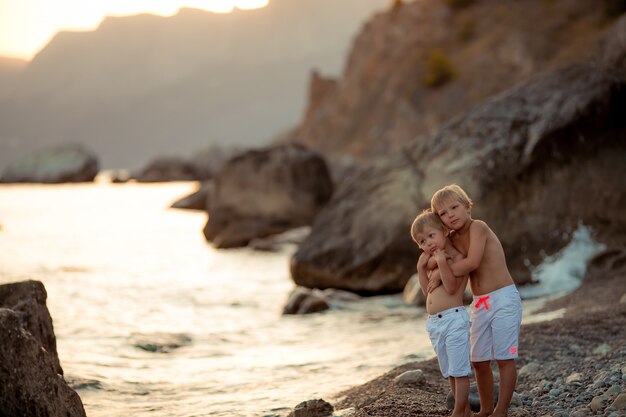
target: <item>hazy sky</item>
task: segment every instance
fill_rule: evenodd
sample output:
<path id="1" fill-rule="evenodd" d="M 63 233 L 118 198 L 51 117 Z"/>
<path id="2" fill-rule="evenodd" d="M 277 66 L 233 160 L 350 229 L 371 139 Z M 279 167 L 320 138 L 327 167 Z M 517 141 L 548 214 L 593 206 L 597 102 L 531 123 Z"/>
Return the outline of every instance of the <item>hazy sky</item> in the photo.
<path id="1" fill-rule="evenodd" d="M 175 14 L 182 6 L 221 12 L 230 12 L 234 7 L 245 8 L 264 7 L 270 0 L 0 0 L 0 56 L 9 56 L 30 59 L 60 30 L 93 30 L 105 16 L 116 16 L 146 13 L 165 15 Z"/>

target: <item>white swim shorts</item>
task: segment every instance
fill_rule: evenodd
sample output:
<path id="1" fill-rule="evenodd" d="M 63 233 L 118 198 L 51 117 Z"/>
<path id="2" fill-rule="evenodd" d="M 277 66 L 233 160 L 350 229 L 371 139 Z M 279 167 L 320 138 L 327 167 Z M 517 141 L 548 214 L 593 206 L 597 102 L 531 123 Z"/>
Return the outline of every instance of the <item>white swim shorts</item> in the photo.
<path id="1" fill-rule="evenodd" d="M 452 308 L 433 315 L 429 315 L 426 323 L 426 327 L 433 347 L 437 356 L 441 372 L 444 378 L 453 377 L 462 377 L 472 375 L 470 360 L 470 321 L 468 311 L 462 306 Z"/>
<path id="2" fill-rule="evenodd" d="M 518 345 L 522 314 L 521 298 L 515 284 L 510 285 L 487 294 L 473 297 L 473 312 L 471 330 L 471 362 L 479 362 L 491 360 L 505 360 L 518 358 Z"/>

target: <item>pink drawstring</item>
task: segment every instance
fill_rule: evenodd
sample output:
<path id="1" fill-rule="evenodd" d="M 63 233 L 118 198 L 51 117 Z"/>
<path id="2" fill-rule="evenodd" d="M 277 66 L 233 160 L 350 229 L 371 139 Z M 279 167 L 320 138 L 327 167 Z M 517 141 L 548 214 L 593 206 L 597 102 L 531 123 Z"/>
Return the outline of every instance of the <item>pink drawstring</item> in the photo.
<path id="1" fill-rule="evenodd" d="M 475 308 L 479 308 L 481 304 L 484 304 L 486 310 L 489 310 L 488 299 L 489 301 L 490 296 L 488 295 L 486 296 L 479 297 L 478 301 L 475 306 Z"/>

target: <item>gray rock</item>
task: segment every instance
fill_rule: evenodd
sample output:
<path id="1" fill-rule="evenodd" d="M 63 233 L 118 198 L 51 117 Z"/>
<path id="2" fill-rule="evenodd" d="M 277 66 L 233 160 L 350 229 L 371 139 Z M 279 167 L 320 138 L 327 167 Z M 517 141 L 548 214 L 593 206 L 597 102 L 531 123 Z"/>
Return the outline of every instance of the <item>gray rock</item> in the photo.
<path id="1" fill-rule="evenodd" d="M 297 405 L 289 415 L 288 417 L 328 417 L 332 415 L 334 409 L 332 405 L 322 399 L 316 399 L 303 402 Z"/>
<path id="2" fill-rule="evenodd" d="M 480 411 L 480 398 L 478 392 L 477 386 L 475 383 L 471 383 L 470 386 L 469 399 L 470 407 L 472 411 L 476 412 Z M 446 399 L 446 405 L 449 410 L 454 409 L 454 395 L 450 392 L 449 392 Z M 494 407 L 498 400 L 499 390 L 499 384 L 495 383 L 494 386 Z"/>
<path id="3" fill-rule="evenodd" d="M 56 373 L 63 375 L 63 371 L 59 362 L 56 344 L 56 337 L 54 333 L 52 319 L 46 304 L 47 297 L 47 293 L 43 284 L 38 281 L 24 281 L 20 282 L 0 285 L 0 308 L 7 308 L 11 310 L 19 317 L 22 327 L 33 336 L 46 351 L 50 353 L 51 359 L 54 363 Z"/>
<path id="4" fill-rule="evenodd" d="M 620 393 L 615 399 L 611 405 L 613 407 L 617 410 L 626 410 L 626 393 Z"/>
<path id="5" fill-rule="evenodd" d="M 80 145 L 65 145 L 43 150 L 16 162 L 8 166 L 3 173 L 0 182 L 7 183 L 57 183 L 80 182 L 92 182 L 97 175 L 99 168 L 97 158 L 89 151 Z"/>
<path id="6" fill-rule="evenodd" d="M 254 238 L 261 238 L 301 226 L 310 225 L 332 194 L 332 184 L 326 163 L 318 154 L 298 145 L 282 145 L 243 153 L 229 160 L 215 178 L 215 189 L 209 197 L 209 218 L 204 230 L 205 237 L 219 248 L 227 248 L 245 246 Z M 327 286 L 303 285 L 312 288 L 327 288 Z"/>
<path id="7" fill-rule="evenodd" d="M 540 369 L 541 367 L 538 363 L 534 362 L 532 362 L 525 365 L 518 371 L 518 376 L 523 377 L 529 375 L 533 375 L 537 373 Z"/>
<path id="8" fill-rule="evenodd" d="M 583 376 L 579 371 L 568 376 L 565 381 L 566 383 L 570 384 L 574 382 L 579 382 L 582 380 Z"/>
<path id="9" fill-rule="evenodd" d="M 589 405 L 590 408 L 595 412 L 606 409 L 607 404 L 609 399 L 608 396 L 604 395 L 598 395 L 593 398 Z"/>
<path id="10" fill-rule="evenodd" d="M 425 377 L 422 370 L 418 369 L 416 370 L 408 371 L 398 376 L 394 379 L 397 384 L 404 385 L 414 385 L 424 383 Z"/>
<path id="11" fill-rule="evenodd" d="M 161 157 L 152 161 L 139 172 L 130 176 L 138 182 L 156 182 L 179 181 L 192 181 L 200 179 L 193 165 L 185 159 L 174 157 Z"/>
<path id="12" fill-rule="evenodd" d="M 286 303 L 283 309 L 283 314 L 307 314 L 324 311 L 330 309 L 330 304 L 323 292 L 302 287 L 296 287 L 290 294 Z"/>
<path id="13" fill-rule="evenodd" d="M 611 346 L 605 343 L 598 346 L 593 350 L 593 353 L 596 355 L 605 355 L 611 351 Z"/>
<path id="14" fill-rule="evenodd" d="M 554 388 L 556 389 L 551 389 L 549 392 L 550 395 L 554 397 L 557 397 L 563 392 L 559 389 Z"/>
<path id="15" fill-rule="evenodd" d="M 200 188 L 195 191 L 187 196 L 180 199 L 175 202 L 171 205 L 171 208 L 183 209 L 196 210 L 206 211 L 208 206 L 208 199 L 213 189 L 213 183 L 210 181 L 206 181 L 201 184 Z"/>
<path id="16" fill-rule="evenodd" d="M 39 303 L 42 291 L 46 294 L 41 283 L 27 282 L 28 283 L 9 284 L 9 295 L 5 300 L 15 301 L 14 297 L 21 291 L 32 290 L 35 296 L 25 296 L 25 304 L 14 305 L 15 310 L 7 308 L 0 308 L 0 373 L 0 401 L 3 417 L 43 416 L 56 417 L 85 417 L 85 412 L 78 394 L 70 388 L 62 376 L 54 341 L 51 321 L 46 322 Z M 6 296 L 6 285 L 0 287 L 0 292 L 4 291 Z M 31 307 L 34 311 L 28 312 Z"/>
<path id="17" fill-rule="evenodd" d="M 311 233 L 300 245 L 291 262 L 291 275 L 298 285 L 322 288 L 337 288 L 363 294 L 398 292 L 402 291 L 411 275 L 415 272 L 415 264 L 420 252 L 408 233 L 411 223 L 420 208 L 418 204 L 420 200 L 419 182 L 414 169 L 406 158 L 399 155 L 395 159 L 385 160 L 354 173 L 340 184 L 329 203 L 321 210 L 312 228 Z"/>

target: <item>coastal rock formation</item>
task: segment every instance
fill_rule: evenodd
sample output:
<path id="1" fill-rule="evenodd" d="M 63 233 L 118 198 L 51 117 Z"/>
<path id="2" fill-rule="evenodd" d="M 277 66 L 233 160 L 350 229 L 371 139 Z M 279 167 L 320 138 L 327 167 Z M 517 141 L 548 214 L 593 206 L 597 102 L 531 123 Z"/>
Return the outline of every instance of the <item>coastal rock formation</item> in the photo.
<path id="1" fill-rule="evenodd" d="M 326 401 L 322 399 L 316 399 L 303 402 L 297 405 L 293 410 L 287 417 L 329 417 L 333 415 L 334 408 L 331 404 Z"/>
<path id="2" fill-rule="evenodd" d="M 212 191 L 214 186 L 212 181 L 209 180 L 202 182 L 202 183 L 199 189 L 175 202 L 171 206 L 171 208 L 185 209 L 206 211 L 208 207 L 208 198 Z"/>
<path id="3" fill-rule="evenodd" d="M 406 271 L 415 269 L 418 251 L 409 234 L 409 226 L 419 207 L 419 178 L 406 159 L 400 156 L 396 159 L 386 161 L 354 173 L 343 181 L 325 208 L 321 211 L 313 224 L 311 233 L 300 245 L 291 262 L 291 275 L 297 285 L 313 288 L 336 288 L 363 294 L 389 293 L 401 291 L 408 278 Z"/>
<path id="4" fill-rule="evenodd" d="M 297 227 L 311 224 L 320 209 L 329 199 L 332 193 L 332 184 L 326 163 L 319 155 L 300 145 L 282 145 L 258 150 L 250 151 L 237 156 L 228 161 L 215 179 L 215 187 L 209 198 L 209 219 L 204 230 L 205 237 L 219 248 L 239 247 L 247 245 L 253 238 L 264 237 Z"/>
<path id="5" fill-rule="evenodd" d="M 0 400 L 2 416 L 11 417 L 33 416 L 38 417 L 85 417 L 85 412 L 78 394 L 69 387 L 63 377 L 56 350 L 56 341 L 53 331 L 51 318 L 45 305 L 46 297 L 45 289 L 40 282 L 28 281 L 0 286 L 0 356 Z"/>
<path id="6" fill-rule="evenodd" d="M 80 145 L 64 145 L 41 151 L 7 166 L 0 179 L 1 183 L 56 183 L 79 182 L 92 182 L 99 171 L 98 159 L 90 152 Z"/>
<path id="7" fill-rule="evenodd" d="M 422 192 L 425 199 L 444 184 L 453 182 L 461 184 L 477 203 L 473 212 L 477 218 L 486 219 L 503 242 L 513 275 L 523 280 L 528 276 L 528 262 L 535 265 L 541 261 L 540 252 L 552 253 L 564 246 L 580 223 L 592 226 L 601 233 L 609 227 L 613 233 L 626 228 L 626 214 L 623 210 L 626 143 L 626 119 L 623 114 L 626 98 L 626 19 L 621 19 L 607 39 L 608 45 L 595 60 L 554 71 L 491 99 L 453 120 L 425 142 L 416 141 L 406 149 L 423 174 Z"/>
<path id="8" fill-rule="evenodd" d="M 23 282 L 0 285 L 0 308 L 4 308 L 12 310 L 20 320 L 21 326 L 34 337 L 36 338 L 41 345 L 52 357 L 55 367 L 56 373 L 63 374 L 58 358 L 56 346 L 56 338 L 53 330 L 52 319 L 46 305 L 47 293 L 42 283 L 38 281 L 25 281 Z"/>
<path id="9" fill-rule="evenodd" d="M 198 179 L 198 174 L 194 166 L 189 162 L 181 158 L 171 157 L 162 157 L 154 160 L 139 172 L 132 177 L 139 182 L 155 182 L 178 181 L 192 181 Z"/>
<path id="10" fill-rule="evenodd" d="M 589 57 L 596 41 L 602 34 L 606 21 L 603 2 L 595 0 L 577 0 L 506 2 L 495 0 L 467 1 L 469 6 L 461 9 L 450 7 L 453 2 L 441 0 L 404 2 L 401 6 L 377 14 L 368 21 L 354 41 L 341 78 L 333 83 L 323 81 L 319 74 L 311 75 L 308 108 L 296 134 L 296 140 L 321 152 L 329 159 L 333 154 L 344 153 L 366 159 L 374 159 L 394 148 L 412 142 L 417 135 L 430 135 L 451 118 L 492 96 L 546 70 Z M 437 57 L 446 64 L 437 66 Z M 445 78 L 446 70 L 452 75 Z"/>
<path id="11" fill-rule="evenodd" d="M 336 287 L 362 293 L 400 291 L 415 270 L 417 250 L 409 235 L 411 221 L 420 209 L 428 207 L 430 196 L 440 186 L 453 182 L 461 184 L 475 200 L 474 217 L 486 220 L 502 240 L 511 271 L 519 285 L 530 281 L 529 266 L 540 261 L 540 256 L 558 250 L 569 241 L 571 232 L 582 222 L 599 231 L 609 230 L 613 233 L 626 229 L 626 216 L 623 210 L 626 143 L 626 120 L 620 112 L 626 105 L 626 20 L 622 18 L 616 23 L 593 60 L 552 71 L 489 99 L 450 121 L 434 134 L 416 138 L 386 164 L 378 164 L 357 181 L 345 181 L 317 218 L 308 237 L 293 256 L 291 270 L 294 281 L 299 285 L 321 288 Z"/>

